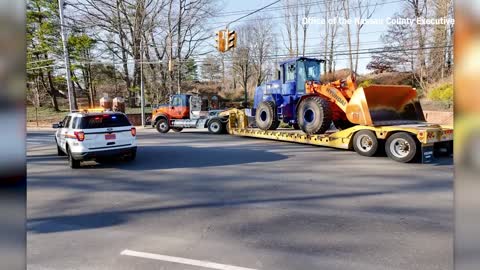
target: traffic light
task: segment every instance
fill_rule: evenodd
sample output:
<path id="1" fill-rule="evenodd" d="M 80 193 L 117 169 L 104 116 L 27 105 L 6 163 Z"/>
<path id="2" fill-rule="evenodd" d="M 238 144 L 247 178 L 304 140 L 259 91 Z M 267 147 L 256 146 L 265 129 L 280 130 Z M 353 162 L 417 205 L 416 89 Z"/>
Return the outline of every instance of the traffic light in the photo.
<path id="1" fill-rule="evenodd" d="M 227 51 L 236 47 L 236 43 L 237 35 L 235 31 L 228 31 L 227 36 L 227 47 L 226 49 Z"/>
<path id="2" fill-rule="evenodd" d="M 225 52 L 226 43 L 225 34 L 225 30 L 221 30 L 216 32 L 216 36 L 215 40 L 216 42 L 216 46 L 215 46 L 219 52 Z"/>

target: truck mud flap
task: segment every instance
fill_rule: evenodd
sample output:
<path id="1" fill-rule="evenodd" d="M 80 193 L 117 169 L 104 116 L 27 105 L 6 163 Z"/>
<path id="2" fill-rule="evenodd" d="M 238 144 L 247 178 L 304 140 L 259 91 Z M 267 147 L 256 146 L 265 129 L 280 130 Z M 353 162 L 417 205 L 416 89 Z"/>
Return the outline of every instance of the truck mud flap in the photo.
<path id="1" fill-rule="evenodd" d="M 434 154 L 434 145 L 432 144 L 428 145 L 422 145 L 421 150 L 421 163 L 424 164 L 433 163 L 435 159 Z"/>
<path id="2" fill-rule="evenodd" d="M 445 142 L 440 142 L 433 144 L 429 144 L 423 145 L 422 144 L 420 156 L 421 154 L 421 163 L 425 164 L 432 163 L 436 162 L 440 157 L 448 157 L 452 155 L 453 153 L 453 141 L 447 141 Z"/>

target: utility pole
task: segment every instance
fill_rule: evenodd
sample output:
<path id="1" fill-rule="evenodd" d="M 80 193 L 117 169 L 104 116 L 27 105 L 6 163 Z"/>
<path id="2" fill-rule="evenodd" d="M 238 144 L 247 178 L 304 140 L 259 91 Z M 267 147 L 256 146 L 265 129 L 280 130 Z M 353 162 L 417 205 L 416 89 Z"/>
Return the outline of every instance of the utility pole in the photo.
<path id="1" fill-rule="evenodd" d="M 141 121 L 142 127 L 145 127 L 145 109 L 144 88 L 143 69 L 143 35 L 140 39 L 140 74 L 141 78 L 140 83 L 140 88 L 141 108 Z"/>
<path id="2" fill-rule="evenodd" d="M 67 45 L 67 40 L 64 28 L 64 24 L 63 7 L 64 1 L 62 0 L 58 0 L 59 5 L 60 27 L 60 31 L 62 40 L 64 57 L 66 72 L 67 87 L 68 93 L 69 107 L 70 111 L 73 111 L 77 109 L 73 94 L 71 76 L 69 57 Z"/>

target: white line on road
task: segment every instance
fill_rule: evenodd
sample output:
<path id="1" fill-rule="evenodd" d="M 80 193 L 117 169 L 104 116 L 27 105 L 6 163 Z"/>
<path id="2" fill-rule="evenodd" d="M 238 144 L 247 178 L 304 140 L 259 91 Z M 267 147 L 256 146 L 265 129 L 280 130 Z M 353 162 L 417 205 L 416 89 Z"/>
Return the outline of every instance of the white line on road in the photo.
<path id="1" fill-rule="evenodd" d="M 151 259 L 170 262 L 183 264 L 196 266 L 213 269 L 224 270 L 256 270 L 256 269 L 240 267 L 235 266 L 216 263 L 207 261 L 203 261 L 190 259 L 180 257 L 176 257 L 158 254 L 142 252 L 135 251 L 127 249 L 123 251 L 122 250 L 121 255 L 131 256 Z"/>

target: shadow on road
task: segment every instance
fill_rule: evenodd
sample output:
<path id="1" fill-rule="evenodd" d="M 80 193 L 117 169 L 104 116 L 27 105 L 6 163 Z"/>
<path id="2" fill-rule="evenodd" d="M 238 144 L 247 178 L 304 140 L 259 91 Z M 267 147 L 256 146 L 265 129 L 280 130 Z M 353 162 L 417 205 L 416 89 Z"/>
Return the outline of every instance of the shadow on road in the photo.
<path id="1" fill-rule="evenodd" d="M 114 162 L 100 163 L 96 165 L 83 167 L 82 169 L 119 168 L 120 169 L 138 171 L 148 170 L 169 169 L 209 167 L 224 166 L 260 162 L 273 162 L 282 160 L 288 158 L 288 156 L 267 151 L 233 148 L 207 147 L 167 146 L 144 146 L 138 148 L 137 157 L 134 162 Z"/>
<path id="2" fill-rule="evenodd" d="M 27 230 L 36 233 L 49 233 L 99 228 L 118 225 L 128 221 L 130 215 L 136 215 L 151 214 L 160 215 L 165 212 L 183 210 L 206 208 L 214 208 L 238 206 L 288 202 L 314 201 L 336 199 L 361 197 L 381 195 L 387 194 L 389 192 L 354 192 L 350 193 L 342 193 L 321 195 L 299 196 L 282 197 L 274 198 L 250 199 L 224 200 L 219 200 L 186 204 L 129 210 L 114 210 L 75 215 L 66 215 L 28 219 L 27 224 Z"/>

